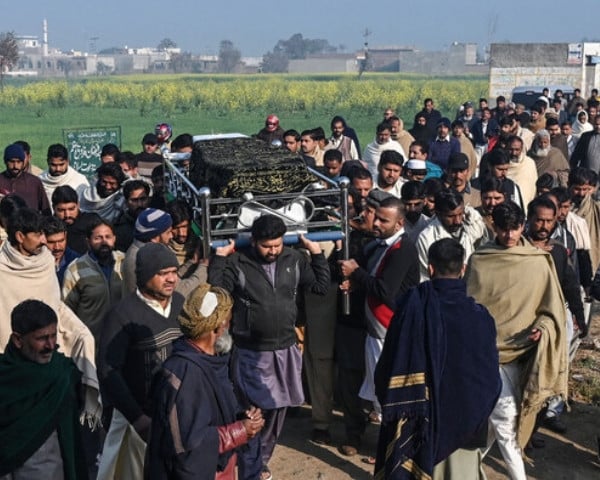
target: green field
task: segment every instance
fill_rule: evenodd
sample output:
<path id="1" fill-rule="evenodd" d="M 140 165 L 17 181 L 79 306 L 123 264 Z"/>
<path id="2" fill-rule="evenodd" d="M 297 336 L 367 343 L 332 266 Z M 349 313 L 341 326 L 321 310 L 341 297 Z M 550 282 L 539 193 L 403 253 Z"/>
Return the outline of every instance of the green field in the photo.
<path id="1" fill-rule="evenodd" d="M 376 124 L 380 121 L 384 109 L 389 105 L 395 108 L 410 129 L 412 120 L 425 97 L 433 97 L 442 113 L 453 118 L 459 104 L 467 100 L 474 101 L 487 90 L 487 79 L 479 77 L 435 78 L 393 74 L 368 74 L 360 80 L 351 75 L 253 75 L 249 76 L 233 75 L 210 76 L 200 75 L 144 75 L 96 78 L 70 81 L 9 81 L 0 95 L 1 146 L 17 140 L 26 140 L 31 144 L 34 163 L 43 168 L 48 145 L 63 141 L 62 129 L 79 127 L 122 126 L 122 150 L 141 151 L 141 137 L 159 122 L 171 123 L 175 136 L 185 132 L 193 134 L 235 132 L 254 134 L 263 126 L 264 118 L 271 112 L 279 115 L 283 129 L 294 128 L 299 131 L 321 125 L 328 134 L 331 117 L 340 113 L 355 128 L 363 146 L 372 140 Z"/>

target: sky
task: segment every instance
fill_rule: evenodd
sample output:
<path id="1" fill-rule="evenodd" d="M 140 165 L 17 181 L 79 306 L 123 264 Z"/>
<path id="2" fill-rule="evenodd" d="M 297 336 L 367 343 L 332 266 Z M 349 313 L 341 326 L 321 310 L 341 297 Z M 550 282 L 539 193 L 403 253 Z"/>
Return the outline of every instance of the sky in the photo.
<path id="1" fill-rule="evenodd" d="M 19 35 L 36 35 L 42 40 L 42 24 L 44 17 L 48 21 L 49 47 L 64 50 L 90 51 L 93 43 L 97 51 L 111 47 L 156 47 L 163 38 L 171 38 L 182 50 L 198 54 L 217 54 L 220 41 L 228 39 L 246 56 L 260 56 L 272 49 L 278 40 L 300 33 L 306 38 L 328 40 L 332 46 L 345 46 L 345 52 L 353 52 L 363 47 L 365 29 L 371 32 L 367 38 L 370 46 L 408 45 L 423 50 L 443 50 L 453 42 L 478 43 L 481 49 L 491 42 L 576 42 L 599 39 L 597 9 L 599 0 L 579 0 L 574 4 L 556 0 L 538 2 L 518 0 L 455 0 L 445 1 L 423 0 L 347 0 L 334 2 L 325 0 L 309 0 L 274 2 L 247 0 L 217 0 L 210 2 L 203 0 L 32 0 L 18 1 L 0 0 L 0 5 L 7 4 L 0 19 L 0 32 L 13 31 Z"/>

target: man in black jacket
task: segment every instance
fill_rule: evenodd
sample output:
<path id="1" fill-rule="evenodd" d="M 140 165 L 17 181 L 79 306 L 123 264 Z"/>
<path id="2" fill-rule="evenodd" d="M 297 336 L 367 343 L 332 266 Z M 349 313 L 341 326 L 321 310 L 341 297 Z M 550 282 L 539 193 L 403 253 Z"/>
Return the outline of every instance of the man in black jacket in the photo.
<path id="1" fill-rule="evenodd" d="M 375 395 L 374 370 L 383 346 L 383 342 L 399 296 L 419 283 L 419 266 L 416 248 L 407 238 L 404 232 L 404 207 L 400 199 L 392 197 L 382 200 L 375 212 L 373 231 L 377 239 L 365 247 L 366 263 L 361 266 L 353 259 L 340 261 L 342 275 L 350 279 L 341 284 L 341 289 L 364 291 L 366 297 L 364 307 L 367 329 L 367 338 L 365 344 L 365 358 L 366 374 L 359 394 L 361 398 L 374 402 L 375 413 L 380 415 L 381 411 Z M 376 420 L 373 415 L 370 420 Z"/>
<path id="2" fill-rule="evenodd" d="M 324 295 L 328 290 L 330 282 L 329 266 L 318 244 L 300 236 L 301 245 L 310 252 L 310 262 L 303 253 L 284 246 L 285 224 L 280 218 L 272 215 L 263 215 L 255 220 L 251 228 L 251 247 L 236 252 L 233 240 L 227 246 L 217 248 L 211 260 L 208 272 L 208 280 L 211 285 L 223 287 L 231 293 L 234 299 L 232 330 L 235 348 L 232 361 L 232 375 L 243 409 L 248 405 L 256 405 L 263 411 L 265 426 L 260 435 L 249 442 L 249 448 L 240 453 L 238 463 L 240 479 L 257 479 L 266 480 L 271 478 L 268 464 L 284 422 L 287 407 L 301 405 L 304 399 L 301 382 L 301 352 L 296 344 L 295 325 L 297 314 L 296 298 L 299 290 L 304 289 L 316 294 Z"/>

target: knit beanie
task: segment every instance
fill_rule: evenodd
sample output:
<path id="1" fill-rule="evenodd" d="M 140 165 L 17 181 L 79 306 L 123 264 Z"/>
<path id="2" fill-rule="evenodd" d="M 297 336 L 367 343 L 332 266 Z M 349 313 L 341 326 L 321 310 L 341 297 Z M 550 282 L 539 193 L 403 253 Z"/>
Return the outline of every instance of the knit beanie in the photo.
<path id="1" fill-rule="evenodd" d="M 179 266 L 178 260 L 173 252 L 165 245 L 158 243 L 148 243 L 138 250 L 136 258 L 136 267 L 135 271 L 137 280 L 136 282 L 138 287 L 142 287 L 155 275 L 160 271 L 164 269 Z"/>
<path id="2" fill-rule="evenodd" d="M 5 148 L 4 155 L 4 160 L 5 162 L 12 159 L 16 158 L 22 161 L 26 160 L 25 159 L 25 152 L 22 146 L 18 144 L 11 144 Z"/>
<path id="3" fill-rule="evenodd" d="M 177 320 L 185 337 L 192 339 L 196 339 L 207 333 L 216 329 L 230 319 L 233 302 L 232 298 L 227 291 L 219 287 L 214 287 L 209 284 L 202 284 L 193 290 L 187 298 Z"/>
<path id="4" fill-rule="evenodd" d="M 137 218 L 135 224 L 135 238 L 143 242 L 147 242 L 171 228 L 172 224 L 172 219 L 170 215 L 162 210 L 151 208 L 147 208 L 140 213 Z"/>

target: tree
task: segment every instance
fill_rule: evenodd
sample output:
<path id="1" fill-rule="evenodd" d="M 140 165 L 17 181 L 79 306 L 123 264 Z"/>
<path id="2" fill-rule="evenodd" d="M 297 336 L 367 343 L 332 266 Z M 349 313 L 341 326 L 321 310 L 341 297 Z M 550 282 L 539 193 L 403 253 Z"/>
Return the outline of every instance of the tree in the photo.
<path id="1" fill-rule="evenodd" d="M 218 58 L 218 62 L 217 71 L 220 73 L 232 73 L 240 60 L 241 56 L 241 53 L 239 49 L 235 48 L 234 44 L 229 40 L 222 40 L 220 43 Z"/>
<path id="2" fill-rule="evenodd" d="M 168 38 L 163 38 L 159 43 L 157 47 L 158 51 L 164 51 L 168 49 L 177 48 L 177 45 L 172 39 Z"/>
<path id="3" fill-rule="evenodd" d="M 19 57 L 18 48 L 15 33 L 13 31 L 0 33 L 0 89 L 3 89 L 5 73 L 13 68 L 17 64 Z"/>
<path id="4" fill-rule="evenodd" d="M 67 58 L 68 59 L 58 60 L 57 63 L 57 68 L 58 70 L 62 70 L 67 78 L 69 77 L 73 69 L 73 64 L 72 60 Z"/>
<path id="5" fill-rule="evenodd" d="M 127 54 L 127 50 L 121 47 L 115 47 L 117 46 L 113 47 L 110 47 L 103 49 L 98 52 L 98 55 L 108 55 L 106 56 L 115 55 Z"/>
<path id="6" fill-rule="evenodd" d="M 101 61 L 99 61 L 96 66 L 96 74 L 100 76 L 104 76 L 110 74 L 112 70 L 112 66 L 108 65 Z"/>
<path id="7" fill-rule="evenodd" d="M 279 50 L 275 50 L 272 52 L 267 52 L 263 57 L 261 65 L 263 73 L 283 73 L 288 71 L 289 60 L 286 54 Z"/>
<path id="8" fill-rule="evenodd" d="M 339 48 L 331 45 L 324 39 L 312 39 L 304 38 L 301 33 L 296 33 L 286 40 L 279 40 L 273 50 L 263 55 L 262 68 L 263 72 L 268 73 L 277 73 L 286 72 L 288 69 L 289 60 L 305 59 L 309 55 L 328 53 L 335 53 Z"/>
<path id="9" fill-rule="evenodd" d="M 184 52 L 180 54 L 172 54 L 170 60 L 170 67 L 174 73 L 191 72 L 193 64 L 192 55 L 190 52 Z"/>
<path id="10" fill-rule="evenodd" d="M 333 53 L 337 51 L 337 47 L 330 45 L 328 41 L 324 39 L 312 39 L 304 38 L 301 33 L 296 33 L 287 40 L 279 40 L 274 49 L 274 51 L 281 51 L 290 59 L 303 59 L 310 55 L 325 53 Z"/>

